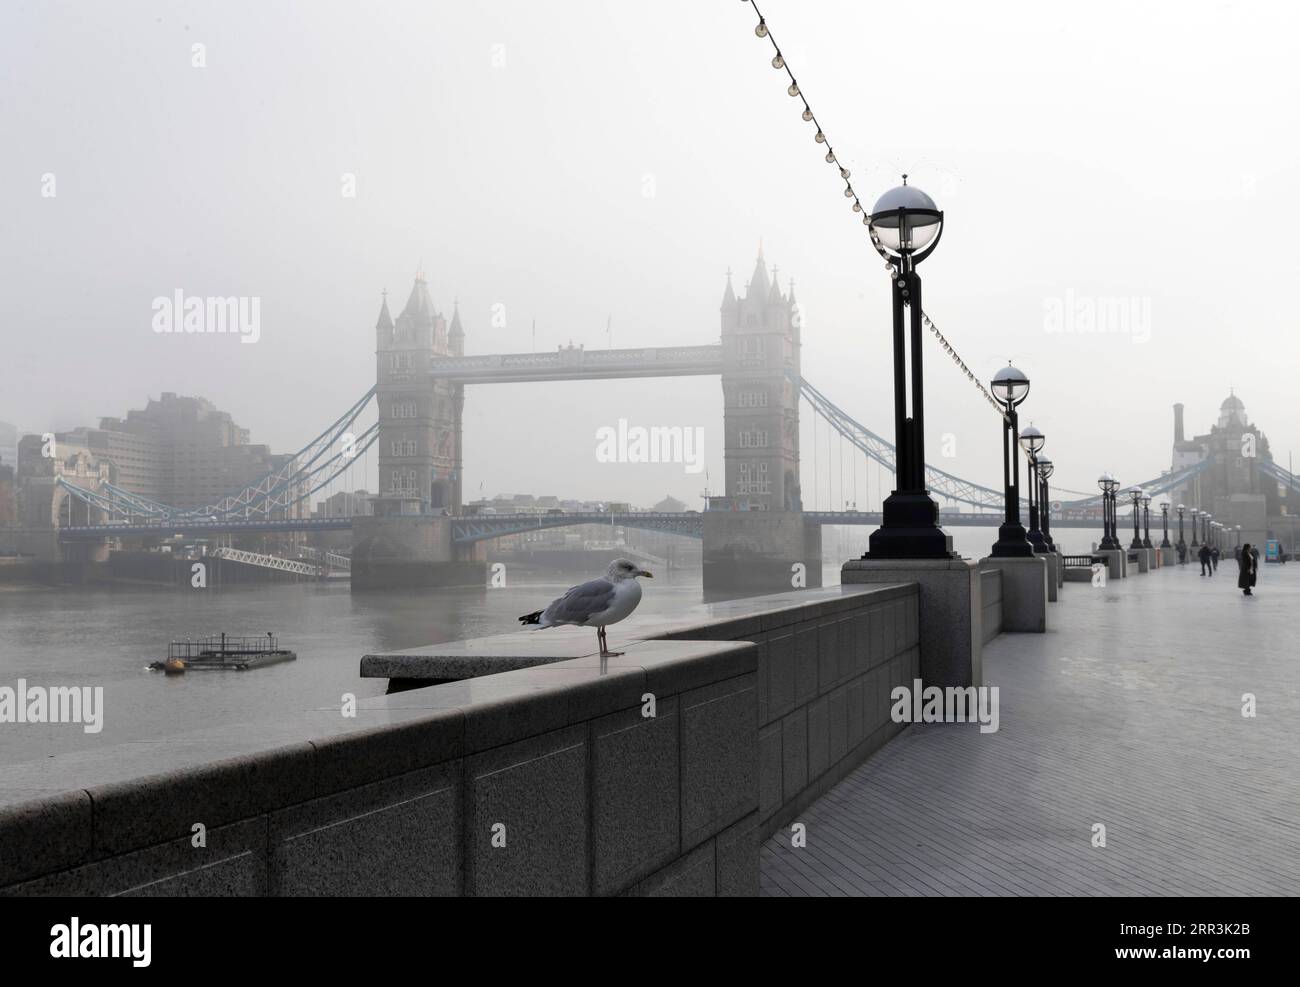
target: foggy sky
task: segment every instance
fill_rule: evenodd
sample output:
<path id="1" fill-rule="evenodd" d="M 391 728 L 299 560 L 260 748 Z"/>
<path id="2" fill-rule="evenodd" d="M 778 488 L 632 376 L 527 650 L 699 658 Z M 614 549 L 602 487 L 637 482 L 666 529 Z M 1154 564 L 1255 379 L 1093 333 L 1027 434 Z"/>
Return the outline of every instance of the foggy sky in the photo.
<path id="1" fill-rule="evenodd" d="M 542 349 L 573 343 L 622 346 L 714 343 L 726 269 L 742 292 L 759 243 L 804 304 L 803 374 L 858 420 L 892 440 L 888 277 L 778 72 L 747 4 L 728 2 L 92 3 L 0 6 L 0 269 L 0 418 L 35 432 L 95 423 L 169 391 L 207 397 L 277 452 L 297 450 L 374 383 L 374 322 L 384 287 L 400 307 L 421 264 L 437 306 L 449 317 L 458 298 L 468 353 L 513 352 Z M 922 267 L 927 311 L 983 380 L 1010 358 L 1034 380 L 1022 417 L 1043 428 L 1059 487 L 1091 491 L 1105 468 L 1128 484 L 1168 468 L 1173 401 L 1185 402 L 1189 435 L 1207 430 L 1232 385 L 1283 465 L 1300 440 L 1295 394 L 1300 358 L 1291 299 L 1298 203 L 1294 44 L 1300 14 L 1282 3 L 882 4 L 765 0 L 762 10 L 818 117 L 868 205 L 905 171 L 947 211 L 942 245 Z M 523 491 L 650 503 L 669 492 L 697 508 L 704 479 L 674 466 L 597 463 L 595 431 L 624 417 L 634 424 L 704 426 L 712 489 L 722 488 L 721 395 L 717 378 L 470 387 L 466 405 L 465 496 Z M 998 419 L 932 340 L 927 341 L 927 445 L 932 463 L 979 483 L 999 485 Z M 152 300 L 182 288 L 187 294 L 261 297 L 261 339 L 157 334 L 150 330 Z M 1062 299 L 1134 299 L 1151 313 L 1149 341 L 1118 333 L 1048 333 L 1047 306 Z M 812 506 L 811 413 L 804 408 L 804 498 Z M 340 195 L 341 174 L 356 174 L 357 198 Z M 206 68 L 192 68 L 192 44 L 206 45 Z M 41 197 L 44 174 L 56 176 L 57 197 Z M 938 457 L 945 434 L 955 442 L 956 457 Z M 491 325 L 493 305 L 505 305 L 506 326 Z"/>

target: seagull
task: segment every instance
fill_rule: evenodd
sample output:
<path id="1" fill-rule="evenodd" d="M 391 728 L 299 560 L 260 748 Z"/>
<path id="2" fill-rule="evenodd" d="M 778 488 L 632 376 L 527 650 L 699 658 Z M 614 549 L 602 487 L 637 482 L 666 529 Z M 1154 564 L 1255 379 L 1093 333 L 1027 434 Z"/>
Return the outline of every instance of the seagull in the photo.
<path id="1" fill-rule="evenodd" d="M 627 559 L 619 558 L 610 563 L 605 577 L 591 580 L 571 588 L 546 608 L 518 618 L 523 625 L 538 625 L 542 628 L 564 625 L 596 626 L 601 657 L 614 657 L 624 653 L 608 651 L 605 627 L 622 620 L 635 610 L 641 600 L 642 590 L 637 580 L 638 575 L 653 579 L 653 573 L 642 569 Z"/>

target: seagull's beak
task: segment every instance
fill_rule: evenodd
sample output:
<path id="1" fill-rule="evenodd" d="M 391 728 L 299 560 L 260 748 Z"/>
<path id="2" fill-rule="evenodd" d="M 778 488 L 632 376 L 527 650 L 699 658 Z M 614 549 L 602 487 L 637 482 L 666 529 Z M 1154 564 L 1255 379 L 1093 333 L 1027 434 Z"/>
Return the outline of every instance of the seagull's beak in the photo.
<path id="1" fill-rule="evenodd" d="M 648 578 L 653 578 L 653 574 L 647 570 L 641 570 L 637 575 Z"/>

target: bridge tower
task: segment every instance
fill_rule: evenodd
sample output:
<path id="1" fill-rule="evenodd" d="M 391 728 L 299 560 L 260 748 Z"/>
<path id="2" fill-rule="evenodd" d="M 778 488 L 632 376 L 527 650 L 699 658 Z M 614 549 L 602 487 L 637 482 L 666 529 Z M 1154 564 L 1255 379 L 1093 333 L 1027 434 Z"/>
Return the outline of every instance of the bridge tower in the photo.
<path id="1" fill-rule="evenodd" d="M 703 516 L 704 587 L 707 593 L 768 592 L 821 585 L 821 529 L 804 518 L 799 482 L 800 316 L 792 285 L 788 296 L 780 291 L 774 267 L 769 279 L 761 248 L 743 298 L 737 297 L 728 278 L 721 306 L 722 382 L 724 401 L 725 497 L 715 499 Z"/>
<path id="2" fill-rule="evenodd" d="M 729 274 L 720 310 L 723 363 L 725 490 L 730 502 L 739 510 L 776 511 L 802 511 L 799 477 L 799 439 L 800 319 L 792 282 L 788 296 L 780 291 L 775 266 L 769 280 L 761 248 L 743 298 L 735 296 Z"/>
<path id="3" fill-rule="evenodd" d="M 450 324 L 434 307 L 423 273 L 417 275 L 406 304 L 395 320 L 391 317 L 385 296 L 375 328 L 376 340 L 379 423 L 378 449 L 380 506 L 384 513 L 458 513 L 461 501 L 461 429 L 464 387 L 430 377 L 430 360 L 436 356 L 464 355 L 464 334 L 457 309 Z"/>

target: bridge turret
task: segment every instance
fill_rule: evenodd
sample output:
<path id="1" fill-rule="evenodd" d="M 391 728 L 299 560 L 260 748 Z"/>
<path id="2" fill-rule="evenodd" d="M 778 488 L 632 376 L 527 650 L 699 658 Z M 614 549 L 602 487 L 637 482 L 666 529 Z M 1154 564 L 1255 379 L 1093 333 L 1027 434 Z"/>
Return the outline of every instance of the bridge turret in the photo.
<path id="1" fill-rule="evenodd" d="M 760 245 L 753 276 L 743 298 L 722 307 L 723 370 L 726 494 L 739 509 L 795 512 L 802 509 L 798 471 L 799 336 L 792 317 L 792 300 L 783 294 L 775 277 L 769 281 Z"/>
<path id="2" fill-rule="evenodd" d="M 387 304 L 387 289 L 382 292 L 381 308 L 375 327 L 377 335 L 377 340 L 381 347 L 386 343 L 391 342 L 394 326 Z"/>
<path id="3" fill-rule="evenodd" d="M 734 292 L 731 280 L 731 271 L 729 267 L 726 274 L 726 284 L 721 304 L 721 310 L 723 313 L 723 323 L 724 331 L 727 326 L 727 314 L 734 312 L 739 303 Z"/>
<path id="4" fill-rule="evenodd" d="M 380 512 L 417 499 L 424 511 L 458 510 L 460 500 L 462 388 L 450 382 L 430 377 L 431 360 L 436 356 L 463 355 L 463 331 L 456 311 L 450 329 L 445 318 L 437 311 L 422 272 L 417 275 L 408 298 L 385 340 L 386 301 L 380 317 L 377 374 L 379 409 L 379 460 Z"/>
<path id="5" fill-rule="evenodd" d="M 765 299 L 768 295 L 770 287 L 765 265 L 761 242 L 760 243 L 754 271 L 746 290 L 746 300 L 753 297 L 759 300 Z"/>
<path id="6" fill-rule="evenodd" d="M 450 325 L 449 334 L 449 340 L 450 356 L 464 356 L 464 340 L 465 334 L 459 317 L 458 300 L 453 303 L 453 314 Z"/>

